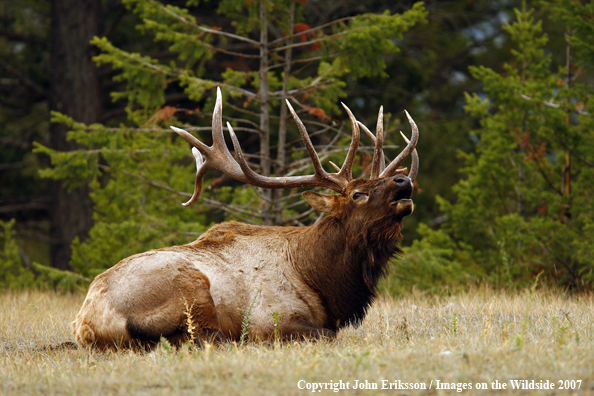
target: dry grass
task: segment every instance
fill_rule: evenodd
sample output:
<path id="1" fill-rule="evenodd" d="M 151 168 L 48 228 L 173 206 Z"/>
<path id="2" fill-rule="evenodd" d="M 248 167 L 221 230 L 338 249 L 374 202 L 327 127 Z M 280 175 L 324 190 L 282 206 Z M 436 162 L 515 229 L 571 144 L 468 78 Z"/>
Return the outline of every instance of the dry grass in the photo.
<path id="1" fill-rule="evenodd" d="M 594 301 L 593 297 L 571 297 L 545 292 L 511 294 L 476 290 L 463 295 L 444 298 L 417 296 L 397 300 L 385 298 L 376 303 L 361 327 L 342 330 L 335 342 L 308 342 L 280 345 L 248 344 L 242 348 L 231 344 L 191 351 L 187 347 L 176 352 L 164 348 L 145 355 L 125 351 L 104 353 L 82 350 L 49 350 L 41 347 L 70 340 L 70 324 L 85 296 L 35 292 L 5 293 L 0 295 L 0 394 L 88 395 L 93 394 L 186 395 L 277 395 L 310 394 L 312 390 L 298 389 L 298 381 L 314 382 L 349 381 L 351 389 L 355 380 L 381 384 L 382 380 L 432 384 L 432 390 L 347 390 L 339 393 L 368 395 L 375 394 L 458 394 L 455 390 L 435 390 L 435 380 L 451 383 L 485 383 L 490 387 L 494 380 L 507 383 L 513 379 L 548 380 L 556 384 L 553 391 L 522 391 L 521 395 L 538 394 L 594 394 Z M 558 390 L 559 380 L 582 380 L 580 391 Z M 507 394 L 509 390 L 463 390 L 464 394 Z M 332 390 L 322 390 L 326 394 L 332 394 Z"/>

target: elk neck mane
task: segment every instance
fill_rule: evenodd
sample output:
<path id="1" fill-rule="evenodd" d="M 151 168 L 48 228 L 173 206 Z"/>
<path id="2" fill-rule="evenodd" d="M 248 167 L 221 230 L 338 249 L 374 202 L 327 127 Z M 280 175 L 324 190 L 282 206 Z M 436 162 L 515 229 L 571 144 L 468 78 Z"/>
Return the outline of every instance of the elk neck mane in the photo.
<path id="1" fill-rule="evenodd" d="M 387 272 L 390 258 L 403 253 L 397 246 L 401 238 L 401 219 L 386 218 L 357 227 L 348 226 L 353 224 L 338 216 L 330 214 L 315 225 L 303 228 L 294 246 L 292 263 L 308 285 L 319 295 L 326 310 L 327 318 L 326 327 L 334 331 L 348 324 L 358 325 L 365 316 L 368 308 L 377 296 L 376 288 L 379 281 Z"/>

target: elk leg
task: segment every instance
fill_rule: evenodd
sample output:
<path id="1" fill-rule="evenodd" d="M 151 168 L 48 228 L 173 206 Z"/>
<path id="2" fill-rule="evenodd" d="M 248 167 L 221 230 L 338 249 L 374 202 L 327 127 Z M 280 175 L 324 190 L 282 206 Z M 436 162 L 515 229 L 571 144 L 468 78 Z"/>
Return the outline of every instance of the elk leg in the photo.
<path id="1" fill-rule="evenodd" d="M 285 340 L 298 339 L 314 339 L 325 338 L 334 339 L 337 334 L 333 331 L 320 326 L 318 326 L 305 319 L 299 315 L 293 315 L 285 320 L 281 320 L 279 324 L 281 338 Z"/>
<path id="2" fill-rule="evenodd" d="M 157 343 L 162 336 L 175 345 L 179 345 L 189 339 L 195 339 L 199 345 L 202 341 L 211 342 L 221 342 L 226 340 L 220 328 L 215 306 L 210 291 L 210 284 L 208 278 L 199 270 L 189 263 L 176 265 L 176 274 L 167 288 L 169 290 L 155 290 L 156 295 L 152 295 L 152 304 L 155 308 L 150 312 L 144 311 L 142 315 L 129 315 L 126 327 L 132 339 L 142 341 Z M 151 285 L 147 285 L 149 290 Z"/>
<path id="3" fill-rule="evenodd" d="M 200 299 L 196 299 L 191 303 L 188 301 L 184 303 L 185 322 L 183 326 L 183 333 L 186 339 L 194 338 L 197 343 L 201 346 L 203 341 L 210 343 L 214 342 L 219 343 L 226 341 L 227 339 L 221 331 L 214 303 L 210 294 L 206 295 L 201 292 Z M 190 321 L 192 324 L 190 329 L 189 325 Z"/>

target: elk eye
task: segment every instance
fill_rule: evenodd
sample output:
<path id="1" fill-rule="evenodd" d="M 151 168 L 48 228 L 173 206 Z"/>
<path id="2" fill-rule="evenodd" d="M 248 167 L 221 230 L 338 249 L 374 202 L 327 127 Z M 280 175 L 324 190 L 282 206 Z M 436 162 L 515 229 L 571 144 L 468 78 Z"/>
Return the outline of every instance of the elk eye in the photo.
<path id="1" fill-rule="evenodd" d="M 358 192 L 357 192 L 353 194 L 353 199 L 356 200 L 362 197 L 367 196 L 367 194 Z"/>

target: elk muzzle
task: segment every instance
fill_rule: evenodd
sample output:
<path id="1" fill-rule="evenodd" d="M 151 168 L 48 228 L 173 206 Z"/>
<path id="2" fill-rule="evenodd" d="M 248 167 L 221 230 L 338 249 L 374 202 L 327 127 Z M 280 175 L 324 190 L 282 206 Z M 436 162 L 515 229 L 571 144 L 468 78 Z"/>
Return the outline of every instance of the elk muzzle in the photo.
<path id="1" fill-rule="evenodd" d="M 411 199 L 413 188 L 413 184 L 411 178 L 403 175 L 397 175 L 392 178 L 392 182 L 395 186 L 391 196 L 390 204 L 394 209 L 396 215 L 402 217 L 412 214 L 414 207 L 413 202 Z"/>

